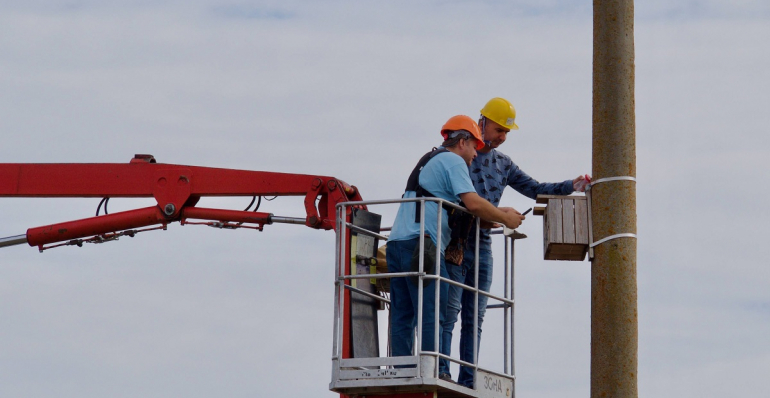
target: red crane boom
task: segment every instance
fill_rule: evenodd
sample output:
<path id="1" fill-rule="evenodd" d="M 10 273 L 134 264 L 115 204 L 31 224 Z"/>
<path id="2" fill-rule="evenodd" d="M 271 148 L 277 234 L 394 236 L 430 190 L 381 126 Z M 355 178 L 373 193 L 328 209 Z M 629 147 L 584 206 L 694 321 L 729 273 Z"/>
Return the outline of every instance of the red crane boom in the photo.
<path id="1" fill-rule="evenodd" d="M 202 167 L 157 163 L 152 155 L 136 155 L 128 164 L 94 163 L 37 164 L 33 163 L 0 164 L 0 197 L 154 197 L 157 202 L 155 206 L 28 229 L 25 236 L 0 239 L 0 247 L 25 242 L 42 250 L 46 244 L 70 241 L 88 237 L 95 239 L 108 239 L 119 236 L 119 232 L 139 228 L 160 224 L 162 229 L 170 222 L 188 223 L 187 219 L 214 220 L 219 226 L 235 228 L 250 224 L 256 225 L 247 227 L 261 230 L 264 225 L 276 222 L 302 223 L 312 228 L 329 230 L 335 227 L 336 203 L 362 200 L 356 188 L 334 177 Z M 200 198 L 209 196 L 304 196 L 305 220 L 278 217 L 262 212 L 200 208 L 195 206 Z"/>

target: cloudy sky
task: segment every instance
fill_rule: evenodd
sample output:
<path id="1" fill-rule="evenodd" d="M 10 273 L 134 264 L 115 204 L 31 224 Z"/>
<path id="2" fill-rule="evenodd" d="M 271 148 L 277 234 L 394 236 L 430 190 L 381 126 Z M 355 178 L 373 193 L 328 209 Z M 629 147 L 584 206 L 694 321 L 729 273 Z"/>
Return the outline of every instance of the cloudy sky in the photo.
<path id="1" fill-rule="evenodd" d="M 439 127 L 450 115 L 474 115 L 489 98 L 500 95 L 515 103 L 520 128 L 501 149 L 540 181 L 558 181 L 591 172 L 592 3 L 566 0 L 484 1 L 77 1 L 0 1 L 0 162 L 128 162 L 135 153 L 152 153 L 160 162 L 335 176 L 359 187 L 365 199 L 399 198 L 407 176 L 419 156 L 440 142 Z M 333 301 L 333 233 L 288 225 L 268 226 L 264 232 L 172 225 L 168 231 L 147 233 L 108 244 L 46 251 L 20 246 L 0 250 L 0 396 L 10 397 L 329 396 Z M 647 1 L 637 3 L 635 24 L 638 188 L 639 394 L 659 397 L 764 396 L 770 367 L 770 277 L 767 224 L 770 84 L 770 8 L 765 1 Z M 520 229 L 531 237 L 516 245 L 516 348 L 517 394 L 528 397 L 589 396 L 590 263 L 543 262 L 541 219 L 531 216 Z M 23 234 L 27 228 L 87 217 L 94 213 L 98 199 L 3 199 L 0 208 L 0 236 Z M 489 313 L 481 362 L 500 368 L 496 315 Z M 262 210 L 285 216 L 303 216 L 300 200 L 264 202 Z M 152 200 L 113 199 L 110 212 L 152 205 Z M 249 203 L 244 199 L 204 199 L 205 206 L 239 209 Z M 501 203 L 524 210 L 534 203 L 510 190 Z M 502 261 L 497 261 L 495 289 L 502 289 Z M 386 224 L 391 223 L 395 208 L 382 208 Z"/>

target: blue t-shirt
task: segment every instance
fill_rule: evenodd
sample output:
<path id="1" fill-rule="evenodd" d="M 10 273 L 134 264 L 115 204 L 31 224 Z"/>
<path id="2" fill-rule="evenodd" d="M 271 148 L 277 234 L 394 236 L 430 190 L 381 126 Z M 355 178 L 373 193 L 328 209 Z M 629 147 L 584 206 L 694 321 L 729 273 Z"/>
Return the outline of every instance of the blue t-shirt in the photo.
<path id="1" fill-rule="evenodd" d="M 571 179 L 558 183 L 540 183 L 522 170 L 512 161 L 510 157 L 493 149 L 487 153 L 478 152 L 470 167 L 470 174 L 477 193 L 494 205 L 498 206 L 505 187 L 509 186 L 524 195 L 535 200 L 538 194 L 561 195 L 570 195 L 573 191 L 573 184 Z M 481 238 L 482 242 L 490 242 L 489 229 L 481 229 Z M 473 236 L 469 240 L 473 246 L 475 240 L 475 232 L 472 232 Z"/>
<path id="2" fill-rule="evenodd" d="M 423 168 L 419 176 L 419 184 L 426 190 L 437 197 L 456 203 L 460 202 L 460 194 L 476 191 L 470 179 L 467 165 L 462 157 L 451 152 L 445 152 L 434 156 Z M 400 205 L 389 239 L 395 241 L 412 239 L 419 236 L 420 224 L 415 222 L 416 207 L 420 202 L 405 202 Z M 437 215 L 438 203 L 426 201 L 425 230 L 437 245 Z M 441 252 L 443 253 L 451 238 L 451 231 L 448 225 L 448 216 L 446 210 L 442 209 Z M 417 194 L 413 191 L 408 191 L 404 194 L 404 198 L 414 198 Z"/>

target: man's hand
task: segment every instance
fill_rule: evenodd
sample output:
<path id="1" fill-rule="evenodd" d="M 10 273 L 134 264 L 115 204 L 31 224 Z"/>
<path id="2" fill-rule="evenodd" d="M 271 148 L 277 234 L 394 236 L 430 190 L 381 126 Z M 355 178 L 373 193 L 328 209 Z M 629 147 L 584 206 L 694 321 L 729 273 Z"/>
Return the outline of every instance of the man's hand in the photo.
<path id="1" fill-rule="evenodd" d="M 481 197 L 475 192 L 467 192 L 459 195 L 461 200 L 465 203 L 467 209 L 473 214 L 484 220 L 501 223 L 509 228 L 513 229 L 519 226 L 524 218 L 519 212 L 512 208 L 508 207 L 497 208 L 489 202 Z"/>
<path id="2" fill-rule="evenodd" d="M 574 191 L 581 192 L 585 192 L 585 190 L 588 185 L 591 181 L 591 176 L 587 174 L 585 175 L 581 175 L 574 179 L 573 180 L 573 187 Z"/>
<path id="3" fill-rule="evenodd" d="M 482 219 L 480 222 L 480 227 L 483 229 L 488 229 L 501 228 L 503 224 L 501 224 L 494 222 L 487 221 Z"/>
<path id="4" fill-rule="evenodd" d="M 521 225 L 522 222 L 526 217 L 520 214 L 520 212 L 512 208 L 508 207 L 501 207 L 499 208 L 504 214 L 504 219 L 503 224 L 510 229 L 514 229 Z"/>

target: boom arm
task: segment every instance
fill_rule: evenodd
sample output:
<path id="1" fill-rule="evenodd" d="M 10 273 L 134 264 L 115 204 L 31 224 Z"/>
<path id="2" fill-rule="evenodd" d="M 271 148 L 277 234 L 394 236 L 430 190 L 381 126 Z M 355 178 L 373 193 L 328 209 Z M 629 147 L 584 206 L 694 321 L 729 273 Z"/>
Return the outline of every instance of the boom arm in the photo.
<path id="1" fill-rule="evenodd" d="M 312 228 L 329 230 L 335 227 L 336 203 L 361 199 L 357 189 L 334 177 L 201 167 L 156 163 L 152 155 L 136 155 L 129 164 L 77 164 L 0 164 L 0 197 L 155 197 L 157 206 L 28 229 L 25 241 L 31 246 L 41 246 L 48 244 L 154 225 L 178 221 L 185 223 L 187 219 L 215 220 L 225 223 L 257 223 L 257 229 L 278 219 L 271 214 L 245 211 L 199 208 L 195 206 L 201 197 L 210 196 L 303 196 L 306 214 L 304 224 Z M 0 240 L 0 247 L 19 243 L 19 236 Z"/>

